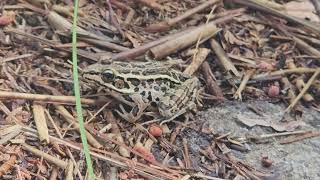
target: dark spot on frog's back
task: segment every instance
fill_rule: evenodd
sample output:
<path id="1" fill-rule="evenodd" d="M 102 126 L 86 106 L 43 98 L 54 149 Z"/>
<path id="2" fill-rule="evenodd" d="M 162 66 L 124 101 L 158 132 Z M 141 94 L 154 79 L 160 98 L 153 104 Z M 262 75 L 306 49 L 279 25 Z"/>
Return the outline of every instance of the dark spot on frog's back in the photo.
<path id="1" fill-rule="evenodd" d="M 161 89 L 162 92 L 166 92 L 167 88 L 164 86 L 162 86 Z"/>
<path id="2" fill-rule="evenodd" d="M 138 71 L 131 71 L 131 74 L 136 75 L 140 75 L 140 72 Z"/>
<path id="3" fill-rule="evenodd" d="M 147 82 L 149 85 L 154 83 L 154 79 L 148 79 Z"/>
<path id="4" fill-rule="evenodd" d="M 135 78 L 128 78 L 127 80 L 131 82 L 132 85 L 137 86 L 140 84 L 140 80 Z"/>
<path id="5" fill-rule="evenodd" d="M 157 85 L 154 85 L 153 88 L 155 91 L 159 91 L 160 89 L 161 88 Z"/>
<path id="6" fill-rule="evenodd" d="M 140 94 L 140 95 L 145 96 L 146 95 L 146 91 L 142 91 Z"/>
<path id="7" fill-rule="evenodd" d="M 147 99 L 151 102 L 152 100 L 152 96 L 150 91 L 149 90 Z"/>

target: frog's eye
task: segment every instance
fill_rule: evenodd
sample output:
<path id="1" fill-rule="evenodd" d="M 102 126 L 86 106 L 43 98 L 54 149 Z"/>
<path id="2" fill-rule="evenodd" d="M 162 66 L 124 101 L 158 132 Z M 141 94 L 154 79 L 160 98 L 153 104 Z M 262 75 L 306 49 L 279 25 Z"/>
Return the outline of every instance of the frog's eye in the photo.
<path id="1" fill-rule="evenodd" d="M 102 74 L 102 80 L 106 82 L 109 82 L 114 80 L 115 76 L 114 72 L 111 70 L 105 70 Z"/>

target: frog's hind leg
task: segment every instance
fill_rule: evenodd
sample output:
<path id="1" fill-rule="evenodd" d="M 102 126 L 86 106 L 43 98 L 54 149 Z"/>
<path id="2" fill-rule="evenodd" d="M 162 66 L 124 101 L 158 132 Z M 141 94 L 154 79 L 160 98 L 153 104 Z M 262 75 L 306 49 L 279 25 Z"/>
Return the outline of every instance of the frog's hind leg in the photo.
<path id="1" fill-rule="evenodd" d="M 161 120 L 160 126 L 161 125 L 168 122 L 172 121 L 181 115 L 182 115 L 190 111 L 190 110 L 195 111 L 195 110 L 197 107 L 197 105 L 193 102 L 192 101 L 190 102 L 185 106 L 176 112 L 175 113 L 173 116 L 167 119 L 165 119 Z"/>

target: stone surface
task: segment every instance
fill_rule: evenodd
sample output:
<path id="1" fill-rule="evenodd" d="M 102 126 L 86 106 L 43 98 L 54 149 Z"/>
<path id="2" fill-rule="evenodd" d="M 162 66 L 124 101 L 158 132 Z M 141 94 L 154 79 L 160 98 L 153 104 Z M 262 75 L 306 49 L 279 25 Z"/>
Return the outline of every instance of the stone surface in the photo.
<path id="1" fill-rule="evenodd" d="M 276 138 L 270 138 L 267 143 L 261 144 L 247 143 L 251 150 L 246 153 L 240 153 L 233 151 L 234 155 L 255 167 L 261 170 L 278 174 L 280 179 L 300 180 L 303 179 L 320 179 L 320 137 L 315 137 L 284 145 L 279 144 L 279 141 L 286 137 L 278 137 Z M 264 117 L 269 118 L 276 122 L 281 120 L 284 114 L 285 106 L 266 102 L 267 101 L 256 101 L 243 103 L 239 102 L 228 102 L 217 105 L 204 111 L 198 113 L 197 119 L 206 123 L 213 133 L 225 133 L 232 132 L 232 135 L 236 137 L 244 137 L 247 135 L 255 135 L 275 133 L 275 132 L 272 128 L 268 127 L 255 126 L 251 128 L 241 123 L 237 118 L 239 114 L 248 118 L 257 118 L 261 117 L 248 108 L 249 105 L 262 110 Z M 310 109 L 303 109 L 303 113 L 300 119 L 306 124 L 296 130 L 320 130 L 320 113 Z M 261 158 L 264 156 L 268 156 L 273 162 L 272 166 L 268 168 L 263 167 L 261 164 Z M 193 148 L 196 152 L 199 143 L 194 143 Z M 189 142 L 198 141 L 192 139 L 190 134 Z M 291 121 L 295 121 L 293 118 Z"/>

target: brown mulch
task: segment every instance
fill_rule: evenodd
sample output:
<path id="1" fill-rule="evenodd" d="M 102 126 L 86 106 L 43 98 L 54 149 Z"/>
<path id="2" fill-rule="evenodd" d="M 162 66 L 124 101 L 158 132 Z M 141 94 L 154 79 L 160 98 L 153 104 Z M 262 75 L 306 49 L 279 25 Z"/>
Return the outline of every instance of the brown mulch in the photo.
<path id="1" fill-rule="evenodd" d="M 204 1 L 190 0 L 177 1 L 159 0 L 112 0 L 100 1 L 80 0 L 78 27 L 78 60 L 80 73 L 90 64 L 114 61 L 127 61 L 132 62 L 146 58 L 158 61 L 182 59 L 181 71 L 199 78 L 205 87 L 204 109 L 217 105 L 222 101 L 249 100 L 262 100 L 286 104 L 287 108 L 284 116 L 294 117 L 301 115 L 303 106 L 320 111 L 320 29 L 319 4 L 315 1 L 297 2 L 258 0 L 208 0 Z M 76 115 L 72 73 L 71 52 L 71 34 L 73 2 L 69 0 L 1 0 L 0 6 L 0 179 L 88 179 Z M 235 150 L 244 153 L 248 150 L 246 144 L 251 139 L 243 139 L 227 134 L 212 134 L 196 116 L 180 117 L 174 121 L 166 123 L 146 123 L 142 117 L 137 123 L 130 123 L 118 117 L 113 111 L 119 102 L 110 96 L 80 79 L 83 109 L 88 140 L 93 161 L 93 167 L 97 179 L 184 179 L 195 178 L 220 179 L 256 179 L 274 176 L 270 173 L 261 171 L 237 158 L 230 150 Z M 306 131 L 301 133 L 288 133 L 289 138 L 282 141 L 284 144 L 320 135 L 319 132 Z M 194 158 L 190 148 L 191 144 L 188 138 L 192 133 L 204 139 L 199 150 L 201 157 Z M 255 118 L 250 123 L 274 128 L 276 132 L 294 131 L 291 126 L 270 122 L 258 122 Z M 252 111 L 259 113 L 259 109 L 252 107 Z"/>

